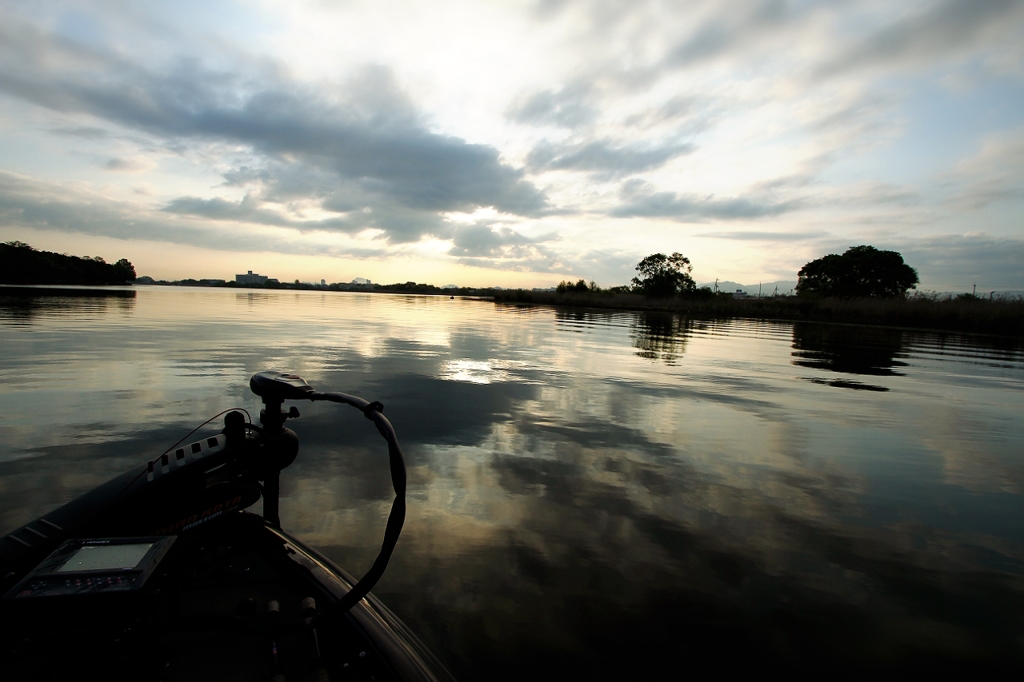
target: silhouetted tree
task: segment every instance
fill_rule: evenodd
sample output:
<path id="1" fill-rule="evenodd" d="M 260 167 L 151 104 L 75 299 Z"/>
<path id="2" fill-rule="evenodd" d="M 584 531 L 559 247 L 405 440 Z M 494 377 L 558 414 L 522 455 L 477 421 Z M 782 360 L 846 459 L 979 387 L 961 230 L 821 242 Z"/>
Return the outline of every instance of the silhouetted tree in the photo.
<path id="1" fill-rule="evenodd" d="M 690 293 L 696 290 L 696 285 L 690 274 L 692 267 L 689 259 L 675 251 L 670 257 L 660 253 L 653 254 L 643 259 L 636 267 L 640 276 L 632 279 L 633 285 L 647 297 L 666 297 L 673 296 L 679 293 Z"/>
<path id="2" fill-rule="evenodd" d="M 123 284 L 135 279 L 134 267 L 125 258 L 114 265 L 108 264 L 100 257 L 78 257 L 46 251 L 39 251 L 20 241 L 0 243 L 0 284 L 66 284 L 111 285 Z"/>
<path id="3" fill-rule="evenodd" d="M 124 276 L 123 277 L 126 282 L 136 281 L 137 277 L 135 269 L 131 262 L 124 258 L 122 258 L 115 263 L 114 266 L 119 274 Z"/>
<path id="4" fill-rule="evenodd" d="M 575 284 L 563 280 L 556 287 L 556 293 L 585 293 L 589 291 L 596 291 L 599 289 L 593 281 L 589 284 L 584 280 L 580 279 Z"/>
<path id="5" fill-rule="evenodd" d="M 909 289 L 916 287 L 919 281 L 916 270 L 906 264 L 899 252 L 879 250 L 871 246 L 863 245 L 849 248 L 843 255 L 831 254 L 807 263 L 798 273 L 797 293 L 803 295 L 815 295 L 847 298 L 862 297 L 895 297 L 904 295 Z"/>

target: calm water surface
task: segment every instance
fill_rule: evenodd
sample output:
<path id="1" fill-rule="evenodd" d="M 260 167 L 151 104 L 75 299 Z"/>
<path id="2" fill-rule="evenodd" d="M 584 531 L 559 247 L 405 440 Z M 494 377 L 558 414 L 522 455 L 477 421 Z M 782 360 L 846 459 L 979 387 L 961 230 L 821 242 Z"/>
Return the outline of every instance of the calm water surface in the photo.
<path id="1" fill-rule="evenodd" d="M 139 287 L 123 296 L 0 296 L 0 529 L 3 534 L 159 453 L 208 416 L 237 405 L 258 414 L 259 402 L 246 389 L 250 374 L 270 367 L 294 371 L 321 390 L 339 390 L 382 401 L 406 448 L 410 479 L 409 520 L 390 569 L 376 590 L 460 678 L 510 678 L 561 670 L 616 677 L 661 664 L 824 666 L 837 672 L 864 665 L 1021 665 L 1024 653 L 1024 354 L 1016 344 L 978 338 L 825 324 L 687 320 L 669 315 L 560 311 L 430 297 Z M 282 475 L 283 527 L 357 574 L 368 567 L 378 547 L 391 496 L 384 448 L 361 415 L 325 404 L 299 405 L 303 416 L 292 425 L 303 440 L 299 460 Z"/>

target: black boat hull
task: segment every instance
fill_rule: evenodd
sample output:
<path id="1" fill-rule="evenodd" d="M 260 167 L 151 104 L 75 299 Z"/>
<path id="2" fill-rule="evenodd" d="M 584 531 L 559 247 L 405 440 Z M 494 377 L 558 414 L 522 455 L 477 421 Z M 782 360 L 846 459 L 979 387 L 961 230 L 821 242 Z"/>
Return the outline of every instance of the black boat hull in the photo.
<path id="1" fill-rule="evenodd" d="M 394 614 L 373 597 L 364 598 L 345 614 L 327 621 L 313 621 L 309 598 L 321 614 L 351 589 L 354 581 L 327 558 L 252 514 L 235 510 L 178 537 L 158 572 L 140 593 L 127 595 L 83 595 L 76 597 L 7 598 L 0 602 L 0 679 L 58 679 L 95 675 L 108 679 L 211 680 L 340 679 L 450 681 L 445 668 Z"/>

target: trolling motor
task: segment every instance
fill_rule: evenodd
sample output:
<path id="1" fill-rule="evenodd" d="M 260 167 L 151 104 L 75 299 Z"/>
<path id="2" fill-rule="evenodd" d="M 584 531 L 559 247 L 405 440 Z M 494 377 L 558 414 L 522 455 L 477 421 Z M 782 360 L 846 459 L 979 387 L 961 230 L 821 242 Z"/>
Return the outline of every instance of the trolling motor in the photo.
<path id="1" fill-rule="evenodd" d="M 359 410 L 372 421 L 388 445 L 390 470 L 395 497 L 388 519 L 380 552 L 369 571 L 330 609 L 317 617 L 321 620 L 343 614 L 367 595 L 385 571 L 404 524 L 406 509 L 406 472 L 403 454 L 393 426 L 383 414 L 384 406 L 378 401 L 370 402 L 358 397 L 342 393 L 316 391 L 297 375 L 274 371 L 265 371 L 252 375 L 249 388 L 262 399 L 264 406 L 260 413 L 261 428 L 245 424 L 241 413 L 233 412 L 225 416 L 225 433 L 230 441 L 232 433 L 249 427 L 259 433 L 255 466 L 257 477 L 263 481 L 264 520 L 274 528 L 280 528 L 279 508 L 280 472 L 294 461 L 298 452 L 298 438 L 294 431 L 284 427 L 285 420 L 299 418 L 299 411 L 293 406 L 286 412 L 282 411 L 284 400 L 328 401 L 349 405 Z"/>
<path id="2" fill-rule="evenodd" d="M 143 467 L 127 472 L 5 536 L 0 544 L 0 594 L 4 598 L 25 591 L 17 585 L 34 580 L 32 591 L 68 588 L 77 593 L 84 590 L 138 590 L 175 536 L 235 510 L 246 508 L 263 496 L 264 523 L 279 530 L 280 472 L 296 459 L 299 441 L 296 433 L 283 424 L 300 416 L 295 406 L 283 409 L 285 400 L 329 401 L 353 406 L 373 422 L 387 444 L 395 498 L 387 522 L 381 549 L 370 570 L 337 602 L 314 618 L 315 623 L 333 619 L 345 613 L 365 596 L 384 573 L 403 527 L 406 510 L 406 474 L 403 454 L 392 425 L 383 414 L 383 404 L 348 395 L 316 391 L 297 375 L 267 370 L 251 376 L 250 387 L 264 402 L 259 425 L 250 424 L 238 409 L 227 412 L 222 433 L 182 445 L 182 441 L 221 415 L 210 418 Z M 93 561 L 113 561 L 109 582 L 96 582 L 94 572 L 107 565 L 86 567 L 91 574 L 69 588 L 71 576 L 59 561 L 71 561 L 79 550 L 88 551 Z M 132 551 L 138 550 L 140 563 L 134 583 L 120 562 Z M 47 575 L 26 575 L 34 566 Z M 109 548 L 107 553 L 95 549 L 93 545 Z"/>
<path id="3" fill-rule="evenodd" d="M 262 426 L 262 434 L 256 462 L 257 477 L 263 480 L 264 518 L 273 527 L 280 528 L 279 509 L 280 472 L 294 461 L 298 453 L 298 438 L 295 432 L 282 426 L 286 420 L 300 417 L 299 412 L 293 405 L 286 414 L 282 409 L 284 400 L 307 399 L 314 391 L 302 378 L 292 374 L 270 371 L 256 373 L 250 380 L 250 389 L 262 398 L 264 406 L 260 413 L 260 422 Z"/>

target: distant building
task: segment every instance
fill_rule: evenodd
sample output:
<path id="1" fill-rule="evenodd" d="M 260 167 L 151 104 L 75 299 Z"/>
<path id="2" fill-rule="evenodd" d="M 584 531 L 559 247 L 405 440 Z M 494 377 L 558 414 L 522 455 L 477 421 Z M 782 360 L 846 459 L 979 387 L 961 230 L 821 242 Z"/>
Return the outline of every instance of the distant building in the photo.
<path id="1" fill-rule="evenodd" d="M 373 283 L 368 279 L 360 277 L 357 277 L 352 280 L 351 284 L 354 285 L 365 286 L 370 285 Z"/>
<path id="2" fill-rule="evenodd" d="M 442 289 L 459 289 L 458 285 L 454 284 L 447 284 L 442 287 Z"/>
<path id="3" fill-rule="evenodd" d="M 325 279 L 322 278 L 320 284 L 320 286 L 326 286 L 326 282 Z"/>
<path id="4" fill-rule="evenodd" d="M 745 291 L 741 289 L 737 289 L 734 294 L 733 293 L 734 298 L 746 298 L 748 295 Z"/>
<path id="5" fill-rule="evenodd" d="M 236 283 L 241 284 L 266 284 L 268 280 L 268 277 L 253 273 L 250 269 L 247 274 L 236 274 L 235 279 Z"/>

